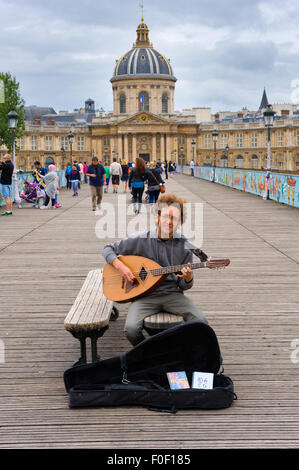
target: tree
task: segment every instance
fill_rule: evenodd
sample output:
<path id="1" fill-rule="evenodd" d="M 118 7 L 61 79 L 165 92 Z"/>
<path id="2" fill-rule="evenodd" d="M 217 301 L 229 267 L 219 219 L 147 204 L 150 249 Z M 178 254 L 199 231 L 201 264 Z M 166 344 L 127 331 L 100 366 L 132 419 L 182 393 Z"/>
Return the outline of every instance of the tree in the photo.
<path id="1" fill-rule="evenodd" d="M 7 114 L 13 110 L 17 112 L 19 118 L 17 128 L 15 132 L 15 139 L 19 138 L 24 135 L 25 129 L 25 109 L 24 111 L 25 102 L 23 98 L 21 97 L 19 89 L 19 85 L 14 76 L 13 78 L 9 72 L 5 73 L 0 73 L 0 81 L 2 81 L 4 85 L 4 102 L 0 102 L 0 146 L 5 145 L 10 152 L 12 149 L 12 143 L 11 132 L 8 127 Z"/>

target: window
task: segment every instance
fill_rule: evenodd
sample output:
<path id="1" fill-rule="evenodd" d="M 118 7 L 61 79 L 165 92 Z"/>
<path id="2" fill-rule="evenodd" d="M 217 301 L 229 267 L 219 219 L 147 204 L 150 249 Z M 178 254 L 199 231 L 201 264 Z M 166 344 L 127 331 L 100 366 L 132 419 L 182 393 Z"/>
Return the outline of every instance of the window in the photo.
<path id="1" fill-rule="evenodd" d="M 61 148 L 62 148 L 66 151 L 70 150 L 69 149 L 69 142 L 68 137 L 64 136 L 62 136 L 61 139 Z"/>
<path id="2" fill-rule="evenodd" d="M 52 146 L 52 136 L 46 136 L 46 151 L 51 151 L 53 147 Z"/>
<path id="3" fill-rule="evenodd" d="M 138 110 L 141 111 L 149 111 L 149 96 L 147 92 L 143 91 L 139 94 L 138 99 Z"/>
<path id="4" fill-rule="evenodd" d="M 109 138 L 110 137 L 106 136 L 104 138 L 104 146 L 109 146 Z"/>
<path id="5" fill-rule="evenodd" d="M 163 93 L 162 98 L 162 113 L 168 113 L 168 97 L 166 93 Z"/>
<path id="6" fill-rule="evenodd" d="M 125 94 L 121 94 L 119 98 L 120 113 L 126 113 L 126 96 Z"/>
<path id="7" fill-rule="evenodd" d="M 258 156 L 256 155 L 252 155 L 252 169 L 257 169 L 258 167 Z"/>
<path id="8" fill-rule="evenodd" d="M 185 137 L 183 136 L 179 136 L 179 144 L 182 145 L 185 143 Z"/>
<path id="9" fill-rule="evenodd" d="M 228 160 L 227 156 L 223 155 L 224 156 L 221 156 L 220 162 L 220 166 L 224 168 L 228 167 Z"/>
<path id="10" fill-rule="evenodd" d="M 299 146 L 299 130 L 296 130 L 296 146 Z"/>
<path id="11" fill-rule="evenodd" d="M 80 151 L 84 151 L 85 149 L 85 147 L 84 136 L 78 136 L 77 139 L 77 150 Z"/>
<path id="12" fill-rule="evenodd" d="M 236 164 L 237 168 L 243 168 L 244 166 L 244 160 L 242 155 L 238 155 L 236 160 Z"/>
<path id="13" fill-rule="evenodd" d="M 220 134 L 220 148 L 225 148 L 228 143 L 228 134 L 222 133 L 224 134 Z"/>
<path id="14" fill-rule="evenodd" d="M 283 132 L 281 131 L 277 131 L 277 146 L 283 146 Z"/>
<path id="15" fill-rule="evenodd" d="M 24 150 L 24 139 L 25 138 L 21 137 L 19 139 L 19 150 Z"/>
<path id="16" fill-rule="evenodd" d="M 237 133 L 236 136 L 236 147 L 238 148 L 242 148 L 243 146 L 243 134 L 241 133 Z"/>
<path id="17" fill-rule="evenodd" d="M 258 134 L 256 132 L 252 132 L 254 133 L 251 133 L 251 147 L 257 147 L 258 145 L 257 146 L 258 140 Z"/>
<path id="18" fill-rule="evenodd" d="M 31 146 L 32 150 L 36 150 L 38 149 L 37 142 L 37 136 L 31 136 Z"/>
<path id="19" fill-rule="evenodd" d="M 212 137 L 211 134 L 205 134 L 204 137 L 204 148 L 209 149 L 207 148 L 211 148 L 212 141 Z"/>

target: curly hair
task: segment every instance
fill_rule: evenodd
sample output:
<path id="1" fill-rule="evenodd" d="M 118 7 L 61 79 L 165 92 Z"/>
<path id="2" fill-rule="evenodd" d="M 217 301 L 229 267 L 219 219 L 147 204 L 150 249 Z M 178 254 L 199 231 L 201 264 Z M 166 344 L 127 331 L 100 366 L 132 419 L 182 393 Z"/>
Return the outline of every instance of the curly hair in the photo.
<path id="1" fill-rule="evenodd" d="M 181 220 L 182 225 L 185 221 L 186 215 L 185 203 L 187 203 L 187 200 L 183 198 L 178 197 L 174 194 L 168 194 L 166 195 L 160 196 L 156 204 L 155 209 L 156 213 L 160 216 L 163 207 L 164 207 L 166 206 L 164 205 L 177 207 L 180 210 Z"/>

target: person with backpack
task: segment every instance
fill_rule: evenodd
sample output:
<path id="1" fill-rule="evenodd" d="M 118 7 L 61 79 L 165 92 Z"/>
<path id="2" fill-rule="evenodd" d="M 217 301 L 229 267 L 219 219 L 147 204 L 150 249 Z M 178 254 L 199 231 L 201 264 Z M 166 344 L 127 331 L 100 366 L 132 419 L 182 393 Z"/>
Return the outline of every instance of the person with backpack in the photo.
<path id="1" fill-rule="evenodd" d="M 160 193 L 160 185 L 164 184 L 164 182 L 162 178 L 160 168 L 156 166 L 154 162 L 150 162 L 148 173 L 148 183 L 149 199 L 149 203 L 150 205 L 154 205 L 157 201 L 159 197 Z"/>

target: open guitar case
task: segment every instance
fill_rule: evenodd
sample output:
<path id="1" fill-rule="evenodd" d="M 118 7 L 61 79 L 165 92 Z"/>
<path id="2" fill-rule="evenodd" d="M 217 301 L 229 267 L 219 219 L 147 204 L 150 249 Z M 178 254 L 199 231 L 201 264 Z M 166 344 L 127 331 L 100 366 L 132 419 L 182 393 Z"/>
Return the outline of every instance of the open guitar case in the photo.
<path id="1" fill-rule="evenodd" d="M 69 407 L 97 407 L 130 405 L 135 406 L 142 406 L 155 411 L 175 412 L 180 409 L 218 409 L 230 407 L 236 397 L 234 390 L 233 381 L 221 372 L 222 359 L 218 342 L 215 332 L 211 327 L 198 321 L 193 321 L 180 324 L 148 338 L 127 352 L 117 356 L 97 362 L 73 367 L 64 372 L 64 384 L 69 396 Z M 194 371 L 214 373 L 213 389 L 197 389 L 193 388 L 174 390 L 170 389 L 167 372 L 185 371 L 190 385 L 192 387 L 192 375 Z"/>

